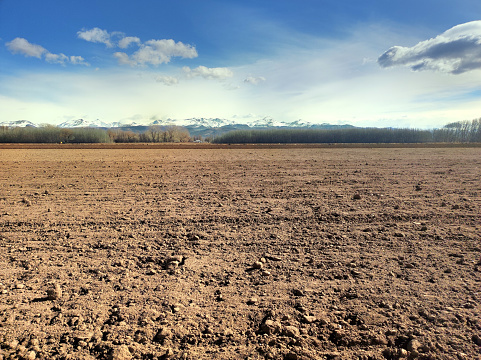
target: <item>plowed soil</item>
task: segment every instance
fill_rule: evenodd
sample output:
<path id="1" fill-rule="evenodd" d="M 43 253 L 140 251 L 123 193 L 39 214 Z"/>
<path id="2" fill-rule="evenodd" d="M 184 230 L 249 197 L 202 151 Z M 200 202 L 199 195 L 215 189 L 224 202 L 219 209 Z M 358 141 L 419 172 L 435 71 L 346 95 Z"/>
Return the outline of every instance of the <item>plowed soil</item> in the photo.
<path id="1" fill-rule="evenodd" d="M 371 149 L 367 148 L 207 149 L 1 149 L 0 159 L 0 359 L 365 359 L 481 359 L 481 243 L 480 239 L 481 171 L 481 148 Z"/>

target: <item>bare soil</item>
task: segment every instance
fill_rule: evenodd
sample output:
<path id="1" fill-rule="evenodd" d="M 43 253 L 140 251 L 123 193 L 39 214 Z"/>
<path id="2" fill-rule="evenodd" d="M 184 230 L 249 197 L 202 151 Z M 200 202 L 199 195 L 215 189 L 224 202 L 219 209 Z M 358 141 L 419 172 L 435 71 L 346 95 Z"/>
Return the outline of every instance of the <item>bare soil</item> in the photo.
<path id="1" fill-rule="evenodd" d="M 0 149 L 0 359 L 336 359 L 481 359 L 481 335 L 480 148 L 340 148 L 228 149 L 7 149 Z"/>

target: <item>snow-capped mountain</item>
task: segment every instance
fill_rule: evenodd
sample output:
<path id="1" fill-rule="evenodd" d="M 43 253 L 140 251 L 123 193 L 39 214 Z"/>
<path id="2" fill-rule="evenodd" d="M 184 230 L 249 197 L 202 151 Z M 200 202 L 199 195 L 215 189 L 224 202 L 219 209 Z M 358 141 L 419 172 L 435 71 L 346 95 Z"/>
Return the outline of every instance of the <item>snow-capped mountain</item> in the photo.
<path id="1" fill-rule="evenodd" d="M 253 128 L 327 128 L 345 127 L 349 125 L 313 124 L 300 119 L 290 122 L 277 121 L 269 116 L 261 117 L 250 116 L 242 118 L 234 117 L 233 119 L 217 118 L 210 118 L 166 119 L 147 120 L 138 122 L 128 121 L 125 120 L 107 123 L 100 120 L 75 119 L 66 121 L 56 126 L 63 128 L 79 128 L 84 127 L 109 129 L 110 128 L 136 128 L 139 132 L 141 128 L 145 128 L 151 126 L 159 126 L 164 127 L 172 125 L 179 126 L 183 126 L 189 129 L 198 129 L 199 131 L 203 129 L 231 129 L 236 127 L 245 129 L 246 127 Z M 17 127 L 38 127 L 38 125 L 26 120 L 1 122 L 0 126 Z"/>
<path id="2" fill-rule="evenodd" d="M 98 119 L 96 120 L 92 120 L 77 119 L 73 120 L 69 120 L 62 123 L 58 125 L 58 127 L 65 128 L 70 128 L 89 127 L 103 127 L 108 128 L 113 127 L 112 124 L 103 122 Z"/>
<path id="3" fill-rule="evenodd" d="M 191 119 L 186 119 L 182 121 L 185 124 L 182 126 L 196 126 L 201 127 L 216 128 L 220 127 L 234 124 L 234 122 L 230 120 L 218 118 L 189 118 Z"/>
<path id="4" fill-rule="evenodd" d="M 14 121 L 8 121 L 0 122 L 0 126 L 13 127 L 37 127 L 37 125 L 27 120 L 18 120 Z"/>

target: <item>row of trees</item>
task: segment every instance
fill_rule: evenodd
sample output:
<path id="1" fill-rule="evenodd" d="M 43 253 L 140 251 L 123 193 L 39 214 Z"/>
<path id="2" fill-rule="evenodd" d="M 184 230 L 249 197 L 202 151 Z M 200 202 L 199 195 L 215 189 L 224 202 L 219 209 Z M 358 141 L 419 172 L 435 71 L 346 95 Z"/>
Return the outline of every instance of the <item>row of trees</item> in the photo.
<path id="1" fill-rule="evenodd" d="M 111 142 L 121 143 L 144 142 L 144 143 L 173 142 L 185 142 L 192 141 L 188 131 L 184 128 L 176 126 L 169 126 L 164 128 L 158 127 L 152 127 L 142 133 L 117 129 L 106 130 L 95 128 L 76 128 L 68 129 L 47 125 L 39 128 L 31 127 L 12 127 L 0 126 L 0 143 L 113 143 Z"/>
<path id="2" fill-rule="evenodd" d="M 481 142 L 481 118 L 476 120 L 451 123 L 440 129 L 429 130 L 407 129 L 379 128 L 356 128 L 325 130 L 323 129 L 284 129 L 262 130 L 240 130 L 227 133 L 214 139 L 213 143 L 235 143 L 239 144 L 254 143 L 372 143 L 418 143 L 441 142 Z"/>
<path id="3" fill-rule="evenodd" d="M 214 139 L 214 143 L 415 143 L 430 142 L 431 134 L 428 130 L 424 131 L 409 129 L 389 129 L 367 128 L 355 128 L 351 129 L 337 129 L 333 130 L 315 129 L 287 129 L 265 130 L 244 130 L 231 132 Z"/>
<path id="4" fill-rule="evenodd" d="M 465 121 L 455 122 L 448 124 L 441 129 L 433 130 L 433 142 L 481 142 L 481 118 L 470 121 Z"/>
<path id="5" fill-rule="evenodd" d="M 80 128 L 70 129 L 60 128 L 53 126 L 46 126 L 38 128 L 30 127 L 12 127 L 0 126 L 0 143 L 107 143 L 111 142 L 110 138 L 105 130 L 92 128 Z"/>
<path id="6" fill-rule="evenodd" d="M 182 127 L 176 126 L 169 126 L 165 127 L 157 126 L 153 126 L 143 133 L 137 133 L 129 130 L 113 129 L 108 130 L 108 135 L 112 142 L 121 143 L 132 143 L 136 142 L 147 143 L 178 142 L 188 142 L 192 140 L 188 130 Z"/>

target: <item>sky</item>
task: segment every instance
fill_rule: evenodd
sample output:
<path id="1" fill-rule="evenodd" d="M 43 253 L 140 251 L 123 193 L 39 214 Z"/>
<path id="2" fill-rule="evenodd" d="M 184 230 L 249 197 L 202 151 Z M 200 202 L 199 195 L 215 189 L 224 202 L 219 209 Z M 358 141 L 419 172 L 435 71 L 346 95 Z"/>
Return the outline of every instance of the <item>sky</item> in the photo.
<path id="1" fill-rule="evenodd" d="M 196 118 L 222 118 L 244 123 L 267 117 L 282 122 L 302 121 L 317 124 L 323 123 L 381 127 L 437 128 L 451 122 L 481 118 L 481 0 L 406 0 L 402 1 L 360 0 L 231 0 L 90 0 L 76 1 L 54 0 L 0 0 L 0 121 L 28 120 L 38 124 L 57 124 L 74 119 L 146 123 L 156 120 Z"/>

